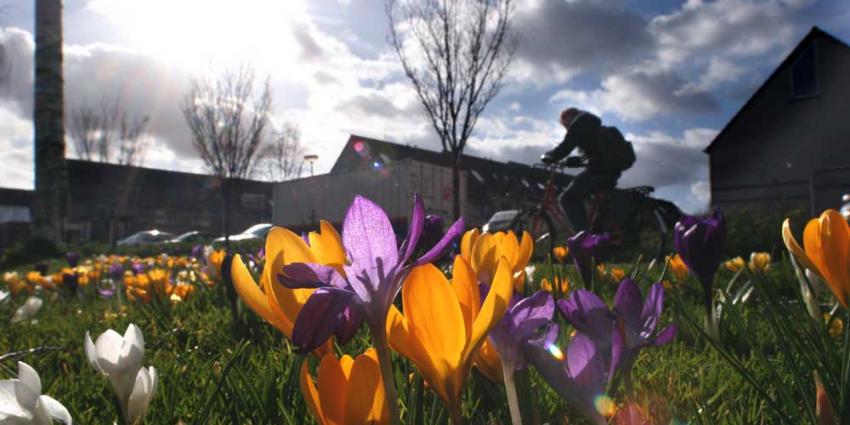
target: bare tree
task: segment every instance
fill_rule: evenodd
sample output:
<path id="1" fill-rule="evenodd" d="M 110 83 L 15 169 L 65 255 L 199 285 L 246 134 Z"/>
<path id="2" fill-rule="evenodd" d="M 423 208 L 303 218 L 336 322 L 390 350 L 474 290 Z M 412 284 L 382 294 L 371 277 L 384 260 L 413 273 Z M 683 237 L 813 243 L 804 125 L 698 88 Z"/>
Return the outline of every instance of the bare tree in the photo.
<path id="1" fill-rule="evenodd" d="M 189 90 L 181 101 L 181 109 L 192 134 L 193 145 L 212 173 L 220 178 L 224 210 L 224 223 L 225 246 L 229 245 L 230 202 L 233 186 L 253 173 L 263 151 L 271 109 L 271 90 L 267 79 L 263 84 L 261 93 L 256 94 L 254 84 L 254 71 L 249 67 L 243 66 L 237 69 L 225 72 L 217 78 L 199 78 L 192 81 Z"/>
<path id="2" fill-rule="evenodd" d="M 266 179 L 273 181 L 283 181 L 299 177 L 302 174 L 304 166 L 304 157 L 305 150 L 300 140 L 300 131 L 296 125 L 287 123 L 281 130 L 273 132 L 271 139 L 265 148 L 262 157 L 262 161 L 261 172 Z"/>
<path id="3" fill-rule="evenodd" d="M 148 145 L 148 140 L 145 131 L 149 118 L 145 116 L 141 117 L 130 115 L 121 107 L 120 99 L 110 102 L 102 99 L 96 107 L 85 103 L 72 112 L 68 125 L 70 134 L 73 141 L 76 153 L 79 158 L 92 161 L 97 159 L 101 162 L 116 162 L 122 165 L 141 165 Z"/>
<path id="4" fill-rule="evenodd" d="M 460 168 L 463 151 L 480 115 L 502 87 L 502 82 L 516 50 L 518 39 L 510 23 L 514 7 L 512 0 L 388 0 L 386 8 L 390 26 L 390 42 L 397 54 L 407 76 L 413 84 L 419 99 L 441 141 L 444 152 L 450 156 L 453 172 L 453 215 L 460 217 Z"/>
<path id="5" fill-rule="evenodd" d="M 34 94 L 33 113 L 35 156 L 35 194 L 33 206 L 33 235 L 55 242 L 61 241 L 68 203 L 68 182 L 65 155 L 64 105 L 62 4 L 62 0 L 35 0 L 35 15 Z"/>

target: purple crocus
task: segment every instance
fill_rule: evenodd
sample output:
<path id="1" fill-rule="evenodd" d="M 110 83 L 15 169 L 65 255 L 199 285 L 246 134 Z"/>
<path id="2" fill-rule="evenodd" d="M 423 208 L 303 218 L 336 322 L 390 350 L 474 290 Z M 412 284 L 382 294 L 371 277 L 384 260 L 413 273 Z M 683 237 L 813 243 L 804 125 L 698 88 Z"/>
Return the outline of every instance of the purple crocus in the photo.
<path id="1" fill-rule="evenodd" d="M 131 271 L 134 276 L 137 275 L 141 274 L 145 272 L 145 266 L 143 263 L 139 262 L 133 262 L 131 266 Z"/>
<path id="2" fill-rule="evenodd" d="M 436 244 L 416 261 L 409 261 L 422 235 L 425 218 L 423 201 L 416 194 L 410 228 L 406 238 L 398 247 L 392 226 L 385 212 L 376 204 L 361 196 L 356 196 L 344 219 L 342 233 L 342 240 L 349 264 L 343 266 L 345 277 L 330 266 L 307 263 L 295 263 L 287 265 L 277 277 L 280 283 L 290 288 L 317 288 L 307 301 L 296 319 L 291 340 L 299 352 L 308 352 L 318 347 L 334 334 L 342 344 L 349 341 L 365 319 L 374 335 L 384 333 L 387 312 L 401 288 L 402 282 L 412 267 L 430 262 L 439 257 L 464 228 L 463 219 L 456 221 Z"/>
<path id="3" fill-rule="evenodd" d="M 675 336 L 677 332 L 677 326 L 673 324 L 656 333 L 657 327 L 663 310 L 664 290 L 662 283 L 653 283 L 645 300 L 642 297 L 639 287 L 633 279 L 627 278 L 621 282 L 615 295 L 613 312 L 617 322 L 617 332 L 614 337 L 615 345 L 622 347 L 618 363 L 621 370 L 627 377 L 641 349 L 648 346 L 660 346 L 669 343 Z"/>
<path id="4" fill-rule="evenodd" d="M 611 237 L 607 234 L 594 234 L 586 231 L 582 231 L 567 240 L 567 245 L 576 267 L 585 284 L 590 284 L 593 274 L 593 265 L 594 261 L 598 262 L 604 259 L 608 254 Z"/>
<path id="5" fill-rule="evenodd" d="M 605 388 L 608 380 L 606 367 L 603 354 L 592 338 L 578 331 L 572 339 L 567 348 L 567 352 L 565 358 L 556 346 L 550 344 L 546 346 L 536 345 L 527 345 L 526 354 L 529 362 L 539 373 L 551 388 L 570 404 L 581 414 L 592 423 L 600 425 L 607 424 L 605 417 L 597 408 L 597 402 L 600 398 L 605 397 Z"/>
<path id="6" fill-rule="evenodd" d="M 444 233 L 444 220 L 442 216 L 437 214 L 430 214 L 426 215 L 420 240 L 421 246 L 428 247 L 436 245 L 442 237 Z"/>
<path id="7" fill-rule="evenodd" d="M 715 209 L 713 216 L 699 217 L 685 215 L 677 222 L 674 228 L 674 245 L 677 252 L 687 267 L 700 281 L 707 288 L 711 288 L 715 274 L 722 260 L 722 250 L 726 235 L 726 226 L 724 217 L 719 209 Z"/>
<path id="8" fill-rule="evenodd" d="M 569 297 L 558 301 L 558 309 L 571 325 L 579 332 L 584 334 L 595 342 L 597 348 L 611 377 L 613 374 L 619 354 L 614 352 L 616 348 L 614 344 L 614 336 L 615 322 L 614 317 L 604 300 L 590 290 L 579 289 L 572 292 Z"/>
<path id="9" fill-rule="evenodd" d="M 110 267 L 108 272 L 111 278 L 115 280 L 119 280 L 122 279 L 124 272 L 123 266 L 119 263 L 113 263 Z"/>
<path id="10" fill-rule="evenodd" d="M 105 281 L 108 282 L 104 285 L 98 285 L 97 290 L 98 294 L 103 298 L 111 298 L 115 295 L 116 289 L 116 284 L 112 281 Z"/>
<path id="11" fill-rule="evenodd" d="M 551 323 L 555 310 L 555 304 L 551 294 L 541 290 L 536 292 L 530 296 L 522 299 L 515 295 L 503 317 L 490 331 L 489 336 L 504 365 L 509 365 L 514 369 L 519 369 L 525 366 L 522 354 L 524 345 L 531 339 L 539 335 L 540 329 Z M 482 290 L 482 300 L 486 295 L 487 290 Z"/>
<path id="12" fill-rule="evenodd" d="M 715 274 L 722 260 L 722 250 L 726 235 L 726 226 L 724 217 L 719 209 L 715 209 L 714 214 L 708 217 L 697 217 L 684 215 L 674 227 L 674 245 L 677 252 L 691 273 L 697 276 L 703 287 L 703 301 L 705 312 L 705 332 L 716 339 L 719 335 L 713 305 L 713 282 Z"/>
<path id="13" fill-rule="evenodd" d="M 200 244 L 197 244 L 192 247 L 191 253 L 191 257 L 196 259 L 201 262 L 204 258 L 204 245 Z"/>
<path id="14" fill-rule="evenodd" d="M 78 266 L 80 258 L 80 254 L 73 252 L 70 252 L 66 253 L 66 259 L 69 265 L 69 267 L 74 268 Z"/>

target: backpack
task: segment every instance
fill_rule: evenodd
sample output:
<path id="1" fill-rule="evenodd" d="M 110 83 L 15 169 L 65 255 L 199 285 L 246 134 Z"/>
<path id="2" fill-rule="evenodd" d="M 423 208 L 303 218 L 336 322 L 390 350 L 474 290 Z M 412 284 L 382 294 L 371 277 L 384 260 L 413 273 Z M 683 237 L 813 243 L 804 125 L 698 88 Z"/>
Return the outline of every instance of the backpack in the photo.
<path id="1" fill-rule="evenodd" d="M 601 149 L 604 164 L 606 168 L 619 171 L 623 171 L 631 167 L 636 160 L 634 148 L 631 142 L 626 141 L 619 130 L 614 127 L 601 127 L 598 136 L 598 144 Z"/>

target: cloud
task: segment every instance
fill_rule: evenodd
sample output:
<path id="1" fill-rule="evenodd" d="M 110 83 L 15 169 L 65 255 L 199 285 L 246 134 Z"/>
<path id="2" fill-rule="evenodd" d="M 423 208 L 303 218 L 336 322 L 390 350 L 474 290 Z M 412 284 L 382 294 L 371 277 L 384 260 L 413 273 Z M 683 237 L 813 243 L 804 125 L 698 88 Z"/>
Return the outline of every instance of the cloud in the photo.
<path id="1" fill-rule="evenodd" d="M 606 73 L 638 61 L 652 51 L 655 42 L 647 27 L 647 22 L 636 13 L 624 7 L 621 2 L 612 0 L 534 0 L 523 4 L 523 8 L 518 11 L 513 25 L 521 36 L 521 45 L 517 55 L 518 63 L 513 75 L 527 77 L 531 74 L 546 82 L 563 81 L 579 73 Z"/>
<path id="2" fill-rule="evenodd" d="M 645 121 L 663 114 L 698 114 L 718 111 L 718 106 L 714 98 L 708 92 L 699 90 L 688 90 L 686 82 L 676 74 L 657 67 L 643 66 L 627 72 L 610 75 L 601 81 L 601 88 L 589 91 L 563 90 L 556 92 L 550 99 L 550 103 L 570 104 L 596 113 L 613 112 L 622 119 L 628 121 Z"/>
<path id="3" fill-rule="evenodd" d="M 0 161 L 3 165 L 3 170 L 0 176 L 0 181 L 3 187 L 30 189 L 34 188 L 33 173 L 33 151 L 32 136 L 33 128 L 31 122 L 20 117 L 16 111 L 17 105 L 0 101 Z"/>

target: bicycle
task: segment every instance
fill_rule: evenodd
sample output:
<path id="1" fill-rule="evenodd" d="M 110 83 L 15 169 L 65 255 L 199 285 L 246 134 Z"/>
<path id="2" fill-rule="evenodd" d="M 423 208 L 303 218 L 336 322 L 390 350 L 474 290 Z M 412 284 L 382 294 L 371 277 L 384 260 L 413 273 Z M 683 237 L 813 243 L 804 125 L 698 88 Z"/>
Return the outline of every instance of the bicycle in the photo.
<path id="1" fill-rule="evenodd" d="M 639 186 L 625 189 L 613 189 L 597 192 L 584 201 L 590 231 L 594 233 L 609 233 L 613 244 L 619 246 L 636 243 L 639 250 L 646 248 L 655 251 L 655 258 L 663 260 L 670 230 L 682 215 L 682 211 L 670 201 L 654 198 L 649 195 L 655 190 L 653 186 Z M 556 245 L 577 233 L 564 212 L 557 198 L 558 194 L 555 178 L 564 168 L 574 168 L 585 167 L 584 163 L 574 161 L 569 159 L 551 164 L 535 163 L 534 168 L 545 170 L 549 175 L 542 202 L 529 208 L 522 208 L 516 216 L 510 226 L 518 235 L 527 230 L 535 242 L 535 246 L 548 248 L 547 252 L 551 252 Z M 651 234 L 643 235 L 648 230 Z"/>

